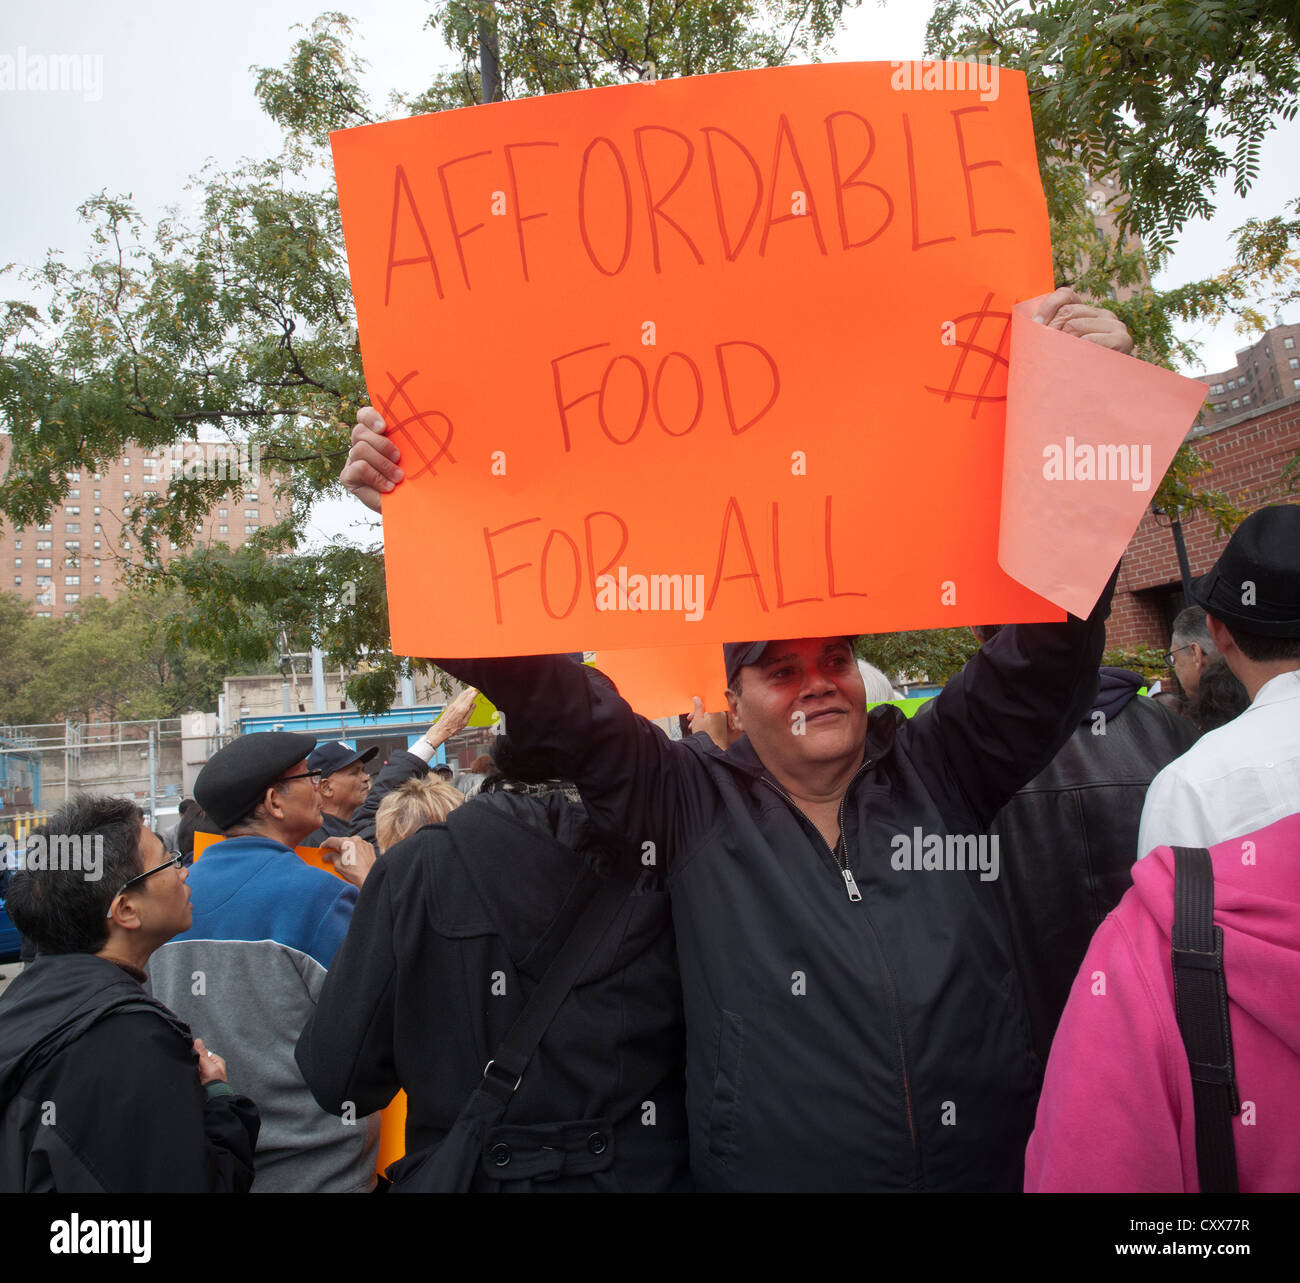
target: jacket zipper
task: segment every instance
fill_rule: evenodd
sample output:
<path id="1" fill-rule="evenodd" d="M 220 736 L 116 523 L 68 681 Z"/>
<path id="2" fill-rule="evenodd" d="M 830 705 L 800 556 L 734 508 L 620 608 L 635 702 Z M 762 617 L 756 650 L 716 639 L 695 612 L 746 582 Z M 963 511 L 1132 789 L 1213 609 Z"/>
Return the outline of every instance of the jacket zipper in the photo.
<path id="1" fill-rule="evenodd" d="M 862 897 L 851 870 L 848 865 L 846 843 L 844 837 L 844 811 L 849 790 L 863 772 L 874 764 L 869 758 L 858 768 L 845 790 L 839 806 L 838 817 L 840 833 L 836 847 L 833 852 L 816 826 L 784 789 L 766 776 L 759 777 L 777 792 L 813 829 L 825 848 L 839 866 L 849 901 L 860 902 Z"/>
<path id="2" fill-rule="evenodd" d="M 860 902 L 862 897 L 847 861 L 847 847 L 844 836 L 844 811 L 849 791 L 862 773 L 873 765 L 873 759 L 867 759 L 851 779 L 842 796 L 838 814 L 840 834 L 835 851 L 831 852 L 828 844 L 811 820 L 785 791 L 773 780 L 761 775 L 762 781 L 770 786 L 813 828 L 822 844 L 832 855 L 840 869 L 850 902 Z M 909 1073 L 906 1060 L 897 997 L 892 981 L 886 970 L 886 979 L 888 984 L 895 1025 L 903 1084 L 905 1109 L 910 1139 L 915 1153 L 918 1147 L 913 1115 Z M 874 927 L 867 921 L 883 959 L 884 951 Z"/>

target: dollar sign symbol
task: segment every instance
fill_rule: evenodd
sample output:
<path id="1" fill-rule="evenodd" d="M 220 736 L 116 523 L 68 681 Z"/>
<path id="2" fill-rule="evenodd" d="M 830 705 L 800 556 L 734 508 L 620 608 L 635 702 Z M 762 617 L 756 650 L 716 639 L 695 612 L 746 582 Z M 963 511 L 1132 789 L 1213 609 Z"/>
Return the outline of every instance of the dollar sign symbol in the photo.
<path id="1" fill-rule="evenodd" d="M 406 386 L 418 375 L 419 371 L 410 371 L 400 381 L 388 371 L 392 389 L 387 398 L 380 401 L 379 409 L 388 427 L 389 436 L 401 433 L 422 461 L 423 467 L 406 474 L 408 481 L 428 471 L 437 476 L 436 463 L 444 457 L 453 463 L 457 462 L 449 449 L 454 430 L 450 419 L 439 411 L 418 410 Z M 438 448 L 431 458 L 425 451 L 413 430 L 416 424 L 423 430 L 423 435 Z M 397 415 L 394 410 L 400 396 L 407 412 L 404 417 Z M 440 420 L 446 431 L 440 433 L 435 420 Z"/>
<path id="2" fill-rule="evenodd" d="M 972 322 L 966 340 L 958 339 L 954 346 L 961 350 L 951 379 L 946 389 L 926 386 L 926 390 L 942 396 L 946 404 L 955 399 L 966 400 L 972 402 L 971 419 L 975 417 L 979 408 L 986 403 L 1006 402 L 1006 395 L 987 395 L 987 389 L 999 366 L 1008 367 L 1008 360 L 1002 353 L 1009 334 L 1011 318 L 1010 312 L 989 310 L 994 295 L 989 292 L 980 309 L 957 317 L 954 323 L 959 327 L 965 322 Z M 968 359 L 973 353 L 988 359 L 978 391 L 959 390 Z M 1002 328 L 993 349 L 979 345 L 976 341 L 985 319 L 1002 320 Z"/>

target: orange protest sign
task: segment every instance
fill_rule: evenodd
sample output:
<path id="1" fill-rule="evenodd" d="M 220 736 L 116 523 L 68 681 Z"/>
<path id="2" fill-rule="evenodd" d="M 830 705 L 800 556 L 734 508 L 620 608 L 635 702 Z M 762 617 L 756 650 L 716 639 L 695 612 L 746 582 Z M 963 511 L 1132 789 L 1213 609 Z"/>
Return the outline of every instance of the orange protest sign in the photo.
<path id="1" fill-rule="evenodd" d="M 294 852 L 303 862 L 339 877 L 343 880 L 331 861 L 327 859 L 323 848 L 313 847 L 295 847 Z M 207 833 L 195 832 L 193 852 L 195 861 L 212 845 L 226 840 L 223 836 Z"/>
<path id="2" fill-rule="evenodd" d="M 936 77 L 901 76 L 892 64 L 838 64 L 775 69 L 582 91 L 385 123 L 332 136 L 368 389 L 401 451 L 406 480 L 383 500 L 392 644 L 400 654 L 484 655 L 643 647 L 1050 618 L 1061 614 L 997 566 L 1010 306 L 1052 288 L 1048 232 L 1023 75 L 1002 69 L 992 90 L 935 88 Z"/>
<path id="3" fill-rule="evenodd" d="M 594 665 L 611 680 L 633 710 L 651 719 L 692 712 L 694 697 L 699 696 L 708 712 L 724 712 L 728 705 L 725 697 L 726 681 L 722 647 L 714 642 L 699 645 L 601 651 L 595 656 Z"/>

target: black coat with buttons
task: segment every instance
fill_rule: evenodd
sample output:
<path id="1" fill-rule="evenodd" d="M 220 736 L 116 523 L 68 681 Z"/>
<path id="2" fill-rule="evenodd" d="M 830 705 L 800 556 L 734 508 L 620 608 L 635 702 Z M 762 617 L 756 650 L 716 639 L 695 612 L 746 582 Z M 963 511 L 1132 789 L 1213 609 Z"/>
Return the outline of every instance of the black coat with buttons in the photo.
<path id="1" fill-rule="evenodd" d="M 714 1190 L 1012 1190 L 1020 1188 L 1038 1070 L 998 881 L 970 868 L 967 855 L 1003 804 L 1054 756 L 1089 707 L 1095 688 L 1113 579 L 1089 619 L 1007 628 L 983 648 L 930 704 L 929 716 L 908 722 L 895 706 L 869 714 L 863 760 L 840 807 L 846 872 L 817 830 L 780 789 L 745 736 L 724 754 L 703 735 L 676 744 L 572 663 L 558 657 L 433 661 L 481 690 L 505 713 L 512 743 L 544 755 L 580 787 L 589 814 L 610 839 L 667 863 L 688 1027 L 687 1091 L 692 1173 L 698 1188 Z M 940 845 L 963 868 L 897 868 L 906 846 Z"/>
<path id="2" fill-rule="evenodd" d="M 482 795 L 383 853 L 366 879 L 346 939 L 331 964 L 317 1008 L 299 1039 L 296 1059 L 320 1106 L 340 1115 L 349 1101 L 362 1116 L 387 1105 L 400 1087 L 407 1092 L 407 1155 L 443 1140 L 508 1030 L 604 877 L 609 855 L 594 839 L 581 804 L 555 791 L 542 797 L 500 791 Z M 473 1189 L 506 1191 L 670 1191 L 690 1188 L 684 1096 L 684 1024 L 669 905 L 661 877 L 641 877 L 543 1037 L 499 1125 L 489 1133 Z"/>

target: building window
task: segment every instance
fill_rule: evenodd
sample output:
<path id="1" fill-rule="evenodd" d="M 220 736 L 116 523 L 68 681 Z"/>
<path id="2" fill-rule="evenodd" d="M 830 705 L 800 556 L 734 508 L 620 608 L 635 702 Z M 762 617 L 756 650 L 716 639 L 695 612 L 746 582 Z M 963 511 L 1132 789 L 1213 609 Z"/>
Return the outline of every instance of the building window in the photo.
<path id="1" fill-rule="evenodd" d="M 217 515 L 221 518 L 227 518 L 229 514 L 227 508 L 220 508 Z"/>
<path id="2" fill-rule="evenodd" d="M 80 513 L 80 509 L 79 506 L 69 506 L 65 508 L 65 516 L 79 517 Z"/>
<path id="3" fill-rule="evenodd" d="M 35 563 L 38 569 L 45 569 L 52 568 L 52 558 L 37 558 Z"/>
<path id="4" fill-rule="evenodd" d="M 22 558 L 15 558 L 13 563 L 15 568 L 20 568 L 22 565 Z"/>
<path id="5" fill-rule="evenodd" d="M 68 522 L 65 526 L 65 533 L 80 533 L 80 527 L 79 523 L 73 522 Z"/>
<path id="6" fill-rule="evenodd" d="M 1300 368 L 1300 358 L 1293 357 L 1288 359 L 1288 364 L 1289 368 L 1294 369 Z"/>
<path id="7" fill-rule="evenodd" d="M 1300 389 L 1300 378 L 1294 378 L 1293 381 L 1293 388 Z"/>
<path id="8" fill-rule="evenodd" d="M 80 598 L 80 594 L 75 592 L 73 593 L 65 593 L 65 602 L 69 603 L 74 602 L 78 602 Z"/>
<path id="9" fill-rule="evenodd" d="M 40 532 L 52 532 L 52 524 L 47 524 L 46 524 L 36 526 L 36 530 Z"/>
<path id="10" fill-rule="evenodd" d="M 80 481 L 81 477 L 80 471 L 74 471 L 65 473 L 66 478 L 71 481 Z"/>
<path id="11" fill-rule="evenodd" d="M 68 498 L 75 499 L 80 499 L 80 489 L 70 489 L 68 493 Z"/>
<path id="12" fill-rule="evenodd" d="M 23 582 L 21 576 L 14 576 L 14 586 L 21 587 Z"/>
<path id="13" fill-rule="evenodd" d="M 35 546 L 37 551 L 49 550 L 52 549 L 52 540 L 37 540 Z"/>
<path id="14" fill-rule="evenodd" d="M 1293 337 L 1286 337 L 1283 344 L 1285 349 L 1290 350 L 1294 349 L 1295 343 Z"/>
<path id="15" fill-rule="evenodd" d="M 131 461 L 129 457 L 122 457 L 122 466 L 125 468 L 131 468 Z"/>
<path id="16" fill-rule="evenodd" d="M 101 581 L 101 576 L 96 574 L 93 578 L 93 583 L 98 585 Z"/>
<path id="17" fill-rule="evenodd" d="M 101 558 L 93 558 L 92 561 L 93 566 L 97 568 L 101 565 Z M 98 543 L 96 543 L 95 547 L 99 547 Z"/>
<path id="18" fill-rule="evenodd" d="M 94 549 L 101 549 L 101 541 L 95 540 L 93 544 Z M 96 564 L 98 564 L 98 559 L 96 559 Z"/>
<path id="19" fill-rule="evenodd" d="M 65 540 L 65 548 L 72 550 L 79 550 L 80 546 L 80 540 Z"/>
<path id="20" fill-rule="evenodd" d="M 248 523 L 246 522 L 244 527 L 245 535 L 249 535 L 258 531 L 259 527 L 259 523 Z"/>
<path id="21" fill-rule="evenodd" d="M 123 474 L 123 483 L 128 484 L 131 482 L 131 478 L 130 474 Z"/>
<path id="22" fill-rule="evenodd" d="M 218 527 L 218 533 L 224 534 L 228 533 L 228 525 L 224 524 L 220 524 Z"/>
<path id="23" fill-rule="evenodd" d="M 79 586 L 80 582 L 80 576 L 71 576 L 65 575 L 65 586 Z"/>
<path id="24" fill-rule="evenodd" d="M 1235 398 L 1231 401 L 1231 407 L 1235 409 L 1240 407 L 1240 403 L 1239 399 Z"/>
<path id="25" fill-rule="evenodd" d="M 259 510 L 254 508 L 255 509 L 245 509 L 243 514 L 246 520 L 257 520 L 259 516 Z"/>
<path id="26" fill-rule="evenodd" d="M 1243 406 L 1248 406 L 1251 402 L 1251 398 L 1249 394 L 1242 396 L 1242 402 Z"/>
<path id="27" fill-rule="evenodd" d="M 98 489 L 93 492 L 93 498 L 98 501 L 101 497 L 101 493 Z"/>
<path id="28" fill-rule="evenodd" d="M 22 540 L 19 539 L 14 541 L 14 548 L 17 550 L 21 550 L 23 546 Z"/>
<path id="29" fill-rule="evenodd" d="M 51 612 L 47 611 L 35 611 L 35 618 L 51 618 Z"/>
<path id="30" fill-rule="evenodd" d="M 35 579 L 36 587 L 49 586 L 52 582 L 52 578 L 49 576 L 36 575 Z"/>

